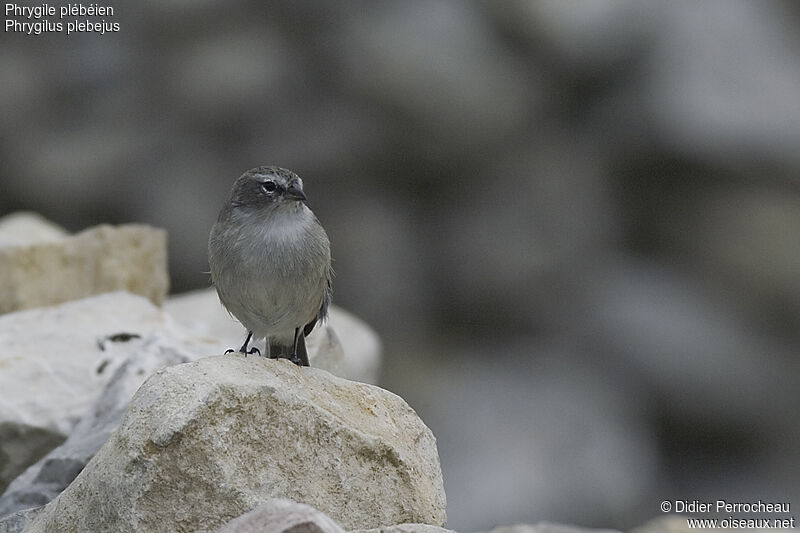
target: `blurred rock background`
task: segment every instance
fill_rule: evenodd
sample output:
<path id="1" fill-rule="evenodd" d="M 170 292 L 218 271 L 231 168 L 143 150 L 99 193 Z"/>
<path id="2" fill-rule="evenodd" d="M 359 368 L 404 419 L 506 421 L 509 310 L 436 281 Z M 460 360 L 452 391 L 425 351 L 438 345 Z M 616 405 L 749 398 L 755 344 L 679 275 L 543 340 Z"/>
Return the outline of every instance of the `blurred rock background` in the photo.
<path id="1" fill-rule="evenodd" d="M 451 529 L 473 531 L 516 522 L 559 521 L 595 527 L 629 528 L 658 514 L 661 499 L 763 499 L 800 504 L 800 362 L 800 8 L 791 1 L 684 1 L 583 0 L 279 2 L 162 0 L 115 6 L 120 33 L 29 36 L 11 33 L 0 35 L 0 215 L 19 209 L 35 210 L 73 231 L 102 222 L 146 222 L 168 229 L 173 292 L 208 286 L 205 240 L 233 179 L 259 163 L 287 166 L 305 178 L 311 205 L 330 233 L 336 262 L 335 301 L 371 323 L 385 340 L 384 386 L 406 398 L 438 436 Z"/>

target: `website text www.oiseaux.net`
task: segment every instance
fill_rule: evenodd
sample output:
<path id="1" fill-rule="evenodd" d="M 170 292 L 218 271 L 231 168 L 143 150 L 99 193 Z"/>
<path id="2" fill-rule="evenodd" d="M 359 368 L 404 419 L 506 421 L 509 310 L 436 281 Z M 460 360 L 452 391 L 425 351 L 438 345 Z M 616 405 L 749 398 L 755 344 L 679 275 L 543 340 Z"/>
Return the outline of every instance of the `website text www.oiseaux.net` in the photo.
<path id="1" fill-rule="evenodd" d="M 713 518 L 690 518 L 686 517 L 688 529 L 791 529 L 795 528 L 795 517 L 783 518 L 738 518 L 730 517 L 721 519 Z"/>
<path id="2" fill-rule="evenodd" d="M 694 516 L 685 516 L 688 529 L 792 529 L 796 528 L 795 517 L 790 515 L 791 511 L 791 504 L 787 502 L 765 502 L 761 500 L 753 502 L 732 502 L 724 500 L 708 501 L 675 499 L 677 500 L 663 500 L 660 505 L 660 510 L 665 513 L 676 513 Z M 695 516 L 705 513 L 714 514 L 718 517 L 699 518 Z"/>

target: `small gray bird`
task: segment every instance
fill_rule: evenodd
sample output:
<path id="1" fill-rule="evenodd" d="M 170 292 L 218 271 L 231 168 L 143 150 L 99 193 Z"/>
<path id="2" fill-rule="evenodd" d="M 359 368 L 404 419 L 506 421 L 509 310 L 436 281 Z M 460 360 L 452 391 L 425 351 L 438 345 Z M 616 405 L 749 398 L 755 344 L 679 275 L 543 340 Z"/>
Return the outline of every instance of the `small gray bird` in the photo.
<path id="1" fill-rule="evenodd" d="M 285 357 L 299 365 L 310 366 L 304 339 L 318 322 L 326 318 L 331 296 L 331 256 L 328 236 L 314 214 L 307 206 L 301 178 L 289 170 L 271 166 L 263 166 L 249 170 L 236 180 L 227 201 L 221 210 L 209 237 L 209 263 L 212 278 L 222 305 L 248 329 L 247 339 L 238 351 L 242 353 L 260 353 L 257 348 L 247 349 L 249 341 L 266 337 L 270 358 Z"/>

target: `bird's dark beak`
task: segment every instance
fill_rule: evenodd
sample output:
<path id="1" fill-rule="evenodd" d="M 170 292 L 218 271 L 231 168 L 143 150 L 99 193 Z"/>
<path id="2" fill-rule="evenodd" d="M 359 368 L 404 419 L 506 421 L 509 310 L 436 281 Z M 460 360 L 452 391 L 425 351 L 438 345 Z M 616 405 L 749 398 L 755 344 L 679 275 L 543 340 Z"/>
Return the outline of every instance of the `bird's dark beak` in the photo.
<path id="1" fill-rule="evenodd" d="M 293 185 L 288 187 L 285 193 L 285 197 L 291 199 L 299 201 L 306 201 L 307 199 L 303 191 L 299 188 Z"/>

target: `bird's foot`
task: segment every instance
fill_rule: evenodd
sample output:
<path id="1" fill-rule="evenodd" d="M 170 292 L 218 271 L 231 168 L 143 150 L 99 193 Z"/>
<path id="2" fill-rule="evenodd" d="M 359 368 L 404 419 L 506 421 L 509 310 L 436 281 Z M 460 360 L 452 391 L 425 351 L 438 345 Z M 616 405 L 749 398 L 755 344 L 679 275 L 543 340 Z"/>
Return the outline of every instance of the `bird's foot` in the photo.
<path id="1" fill-rule="evenodd" d="M 289 361 L 290 361 L 298 366 L 309 366 L 296 354 L 291 354 L 286 357 Z"/>
<path id="2" fill-rule="evenodd" d="M 256 354 L 261 355 L 261 353 L 259 349 L 255 347 L 253 347 L 246 351 L 242 348 L 238 350 L 230 349 L 229 349 L 225 351 L 225 355 L 233 353 L 240 353 L 246 356 L 249 355 Z"/>

